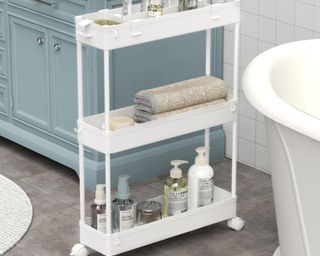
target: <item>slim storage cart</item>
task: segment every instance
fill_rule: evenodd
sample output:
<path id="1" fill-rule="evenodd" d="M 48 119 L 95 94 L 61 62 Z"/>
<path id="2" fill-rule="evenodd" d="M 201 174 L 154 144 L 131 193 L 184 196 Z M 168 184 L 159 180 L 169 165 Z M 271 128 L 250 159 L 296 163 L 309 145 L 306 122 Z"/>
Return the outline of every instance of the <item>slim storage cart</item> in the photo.
<path id="1" fill-rule="evenodd" d="M 203 2 L 199 8 L 178 13 L 178 6 L 170 6 L 164 9 L 163 16 L 148 19 L 146 13 L 134 13 L 124 17 L 118 14 L 121 9 L 107 10 L 102 10 L 98 12 L 76 17 L 76 32 L 78 65 L 78 127 L 80 182 L 80 243 L 74 246 L 71 255 L 87 255 L 85 245 L 107 256 L 115 255 L 212 224 L 227 220 L 230 228 L 240 230 L 244 225 L 244 221 L 236 216 L 236 208 L 237 198 L 236 193 L 237 121 L 238 85 L 238 68 L 240 5 L 240 0 L 228 0 L 222 3 L 207 4 Z M 234 75 L 233 94 L 223 103 L 149 122 L 140 124 L 114 131 L 109 131 L 109 117 L 114 116 L 133 116 L 134 106 L 127 107 L 111 111 L 109 107 L 109 50 L 181 35 L 194 32 L 206 30 L 206 74 L 210 76 L 211 64 L 211 29 L 226 25 L 234 25 L 235 30 L 234 51 Z M 112 232 L 111 178 L 110 159 L 111 154 L 197 131 L 204 130 L 204 140 L 205 146 L 209 147 L 209 128 L 222 124 L 233 121 L 232 154 L 232 188 L 230 192 L 215 186 L 214 191 L 214 200 L 212 204 L 127 230 L 115 233 Z M 106 234 L 91 227 L 86 223 L 85 208 L 84 153 L 84 146 L 86 146 L 105 154 L 105 177 L 107 207 L 106 212 L 107 223 Z M 83 43 L 104 50 L 104 85 L 105 113 L 84 117 L 83 108 L 83 82 L 82 47 Z M 113 26 L 101 26 L 94 23 L 98 19 L 108 19 L 121 23 Z M 134 5 L 131 10 L 136 10 Z M 161 200 L 160 196 L 155 200 Z"/>

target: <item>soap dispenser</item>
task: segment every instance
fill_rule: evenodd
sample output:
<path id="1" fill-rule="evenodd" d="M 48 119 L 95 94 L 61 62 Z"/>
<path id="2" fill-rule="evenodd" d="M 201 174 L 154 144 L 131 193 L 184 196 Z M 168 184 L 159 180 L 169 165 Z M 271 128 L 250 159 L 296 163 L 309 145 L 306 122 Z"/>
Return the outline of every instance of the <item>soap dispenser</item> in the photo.
<path id="1" fill-rule="evenodd" d="M 199 154 L 195 159 L 195 164 L 190 167 L 188 174 L 188 191 L 189 189 L 188 197 L 188 205 L 189 209 L 194 209 L 198 207 L 208 205 L 213 202 L 214 190 L 214 171 L 212 167 L 208 164 L 206 156 L 207 151 L 207 147 L 198 147 L 195 151 Z"/>
<path id="2" fill-rule="evenodd" d="M 105 185 L 101 184 L 97 184 L 96 187 L 95 197 L 94 202 L 91 206 L 91 226 L 96 229 L 100 231 L 105 233 L 106 231 L 106 200 L 105 189 Z"/>
<path id="3" fill-rule="evenodd" d="M 187 211 L 188 207 L 188 189 L 187 180 L 182 175 L 182 171 L 179 167 L 180 164 L 188 163 L 188 161 L 180 160 L 173 160 L 170 164 L 174 167 L 170 171 L 170 176 L 166 180 L 164 186 L 163 214 L 163 217 L 173 216 L 174 215 Z"/>
<path id="4" fill-rule="evenodd" d="M 128 183 L 129 175 L 120 175 L 118 179 L 118 190 L 117 194 L 116 199 L 114 199 L 112 203 L 113 219 L 113 232 L 117 232 L 129 229 L 135 226 L 135 206 L 134 202 L 131 198 L 130 200 L 130 195 Z"/>

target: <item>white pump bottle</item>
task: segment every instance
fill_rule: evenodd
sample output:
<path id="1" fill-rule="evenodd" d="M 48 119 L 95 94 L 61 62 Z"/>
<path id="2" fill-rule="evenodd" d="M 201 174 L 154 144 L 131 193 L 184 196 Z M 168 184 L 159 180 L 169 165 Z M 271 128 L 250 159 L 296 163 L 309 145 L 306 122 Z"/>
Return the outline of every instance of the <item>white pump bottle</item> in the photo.
<path id="1" fill-rule="evenodd" d="M 195 159 L 195 164 L 190 167 L 188 174 L 188 206 L 189 210 L 193 209 L 213 203 L 214 185 L 214 171 L 212 167 L 208 164 L 206 159 L 206 155 L 205 155 L 207 151 L 206 147 L 197 147 L 196 151 L 198 155 Z"/>

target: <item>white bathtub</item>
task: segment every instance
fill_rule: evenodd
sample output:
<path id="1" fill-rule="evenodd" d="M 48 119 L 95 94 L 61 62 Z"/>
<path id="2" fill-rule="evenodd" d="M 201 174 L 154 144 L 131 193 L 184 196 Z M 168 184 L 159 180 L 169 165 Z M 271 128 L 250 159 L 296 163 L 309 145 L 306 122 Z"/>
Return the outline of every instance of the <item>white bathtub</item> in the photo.
<path id="1" fill-rule="evenodd" d="M 320 256 L 320 40 L 307 40 L 279 46 L 265 52 L 254 59 L 246 69 L 243 79 L 243 89 L 248 99 L 255 108 L 265 115 L 265 119 L 271 165 L 272 179 L 278 229 L 280 248 L 274 255 L 288 256 Z"/>

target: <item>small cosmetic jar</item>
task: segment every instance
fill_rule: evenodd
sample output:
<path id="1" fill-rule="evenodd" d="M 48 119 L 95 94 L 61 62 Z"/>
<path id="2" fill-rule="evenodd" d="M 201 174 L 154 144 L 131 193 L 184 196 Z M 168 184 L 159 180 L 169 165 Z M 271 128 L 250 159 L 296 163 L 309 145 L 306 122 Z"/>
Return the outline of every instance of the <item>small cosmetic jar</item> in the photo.
<path id="1" fill-rule="evenodd" d="M 131 118 L 124 116 L 112 116 L 114 117 L 110 117 L 109 122 L 110 130 L 113 131 L 126 127 L 135 125 L 134 124 L 134 120 Z"/>
<path id="2" fill-rule="evenodd" d="M 152 200 L 146 200 L 148 201 L 143 201 L 137 204 L 137 223 L 138 225 L 142 225 L 155 221 L 160 220 L 162 217 L 162 206 L 159 202 Z"/>

